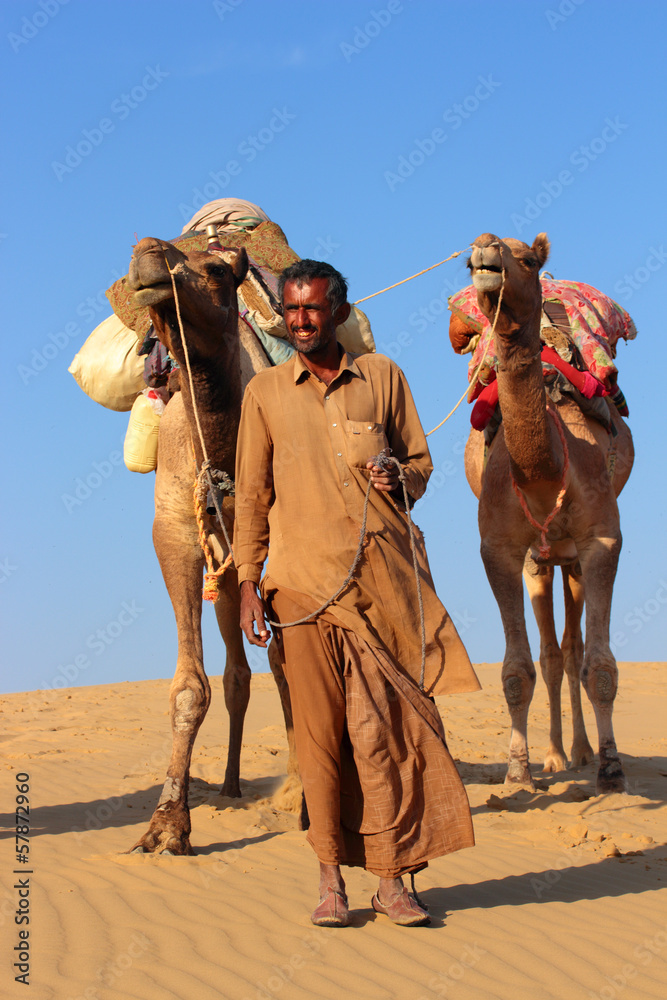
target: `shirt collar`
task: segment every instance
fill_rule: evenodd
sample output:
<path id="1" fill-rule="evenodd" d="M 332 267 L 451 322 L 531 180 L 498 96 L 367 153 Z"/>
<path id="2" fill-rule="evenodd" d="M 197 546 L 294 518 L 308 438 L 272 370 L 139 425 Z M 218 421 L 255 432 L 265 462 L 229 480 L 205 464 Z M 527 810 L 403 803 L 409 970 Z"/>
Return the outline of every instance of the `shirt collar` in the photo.
<path id="1" fill-rule="evenodd" d="M 344 371 L 349 371 L 351 376 L 355 376 L 363 379 L 363 375 L 355 360 L 356 356 L 343 350 L 338 374 L 332 381 L 332 385 L 338 380 Z M 304 362 L 298 351 L 294 356 L 294 383 L 297 384 L 303 382 L 313 374 Z"/>

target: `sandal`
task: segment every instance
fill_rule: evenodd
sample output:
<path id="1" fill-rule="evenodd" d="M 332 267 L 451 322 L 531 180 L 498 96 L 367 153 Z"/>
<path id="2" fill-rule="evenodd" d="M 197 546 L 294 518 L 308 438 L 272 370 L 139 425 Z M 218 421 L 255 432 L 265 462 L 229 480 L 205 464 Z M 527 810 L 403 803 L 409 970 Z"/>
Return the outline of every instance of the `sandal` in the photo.
<path id="1" fill-rule="evenodd" d="M 380 901 L 377 892 L 372 899 L 372 907 L 376 912 L 385 914 L 395 923 L 402 926 L 420 926 L 430 924 L 430 918 L 426 910 L 419 905 L 411 893 L 404 887 L 389 903 L 384 904 Z"/>
<path id="2" fill-rule="evenodd" d="M 318 905 L 311 915 L 311 922 L 317 926 L 334 927 L 343 927 L 349 924 L 348 900 L 345 893 L 328 886 Z"/>

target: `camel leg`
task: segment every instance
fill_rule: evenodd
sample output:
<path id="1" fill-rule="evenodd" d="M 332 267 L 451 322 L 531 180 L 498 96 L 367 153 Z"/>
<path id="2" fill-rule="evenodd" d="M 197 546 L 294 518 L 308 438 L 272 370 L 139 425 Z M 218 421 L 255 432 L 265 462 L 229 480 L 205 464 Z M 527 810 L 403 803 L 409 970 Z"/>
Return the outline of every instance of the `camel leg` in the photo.
<path id="1" fill-rule="evenodd" d="M 614 737 L 612 721 L 613 706 L 618 684 L 618 669 L 609 644 L 609 633 L 612 593 L 621 545 L 620 529 L 617 522 L 612 528 L 608 526 L 579 549 L 586 596 L 586 630 L 582 682 L 595 711 L 599 740 L 599 766 L 597 778 L 597 794 L 626 791 L 626 784 Z"/>
<path id="2" fill-rule="evenodd" d="M 505 634 L 506 648 L 502 671 L 502 683 L 512 723 L 508 760 L 508 767 L 505 784 L 525 786 L 533 790 L 535 786 L 530 771 L 527 738 L 528 711 L 535 687 L 536 673 L 532 659 L 525 625 L 522 575 L 525 553 L 525 549 L 508 549 L 506 544 L 499 544 L 497 539 L 503 537 L 501 533 L 493 531 L 482 540 L 481 552 L 487 575 L 500 611 Z"/>
<path id="3" fill-rule="evenodd" d="M 290 695 L 277 642 L 274 637 L 269 646 L 268 653 L 269 663 L 280 697 L 285 722 L 288 750 L 287 776 L 285 781 L 273 798 L 273 802 L 276 807 L 289 812 L 303 812 L 303 791 L 296 753 Z"/>
<path id="4" fill-rule="evenodd" d="M 524 566 L 524 578 L 540 633 L 540 661 L 541 671 L 547 688 L 550 714 L 550 744 L 545 757 L 544 772 L 555 772 L 565 770 L 567 765 L 562 739 L 561 694 L 563 674 L 563 656 L 556 636 L 553 609 L 553 587 L 554 571 L 553 567 L 538 567 L 528 552 Z"/>
<path id="5" fill-rule="evenodd" d="M 583 715 L 581 697 L 581 674 L 583 663 L 584 648 L 581 627 L 581 620 L 584 604 L 584 589 L 582 576 L 576 573 L 573 566 L 562 566 L 565 612 L 565 624 L 561 647 L 563 654 L 564 667 L 568 680 L 572 713 L 573 739 L 571 750 L 571 766 L 581 766 L 591 762 L 594 758 L 594 753 L 587 736 Z"/>
<path id="6" fill-rule="evenodd" d="M 163 790 L 147 831 L 131 850 L 184 855 L 194 854 L 189 837 L 191 829 L 188 802 L 189 772 L 194 741 L 210 703 L 210 685 L 204 669 L 201 632 L 201 596 L 203 561 L 196 534 L 191 525 L 176 525 L 172 519 L 156 517 L 153 532 L 155 548 L 175 613 L 178 635 L 178 654 L 177 665 L 170 692 L 170 710 L 173 740 L 171 757 Z"/>
<path id="7" fill-rule="evenodd" d="M 231 566 L 224 574 L 215 608 L 218 625 L 226 648 L 226 659 L 223 680 L 225 702 L 229 717 L 229 743 L 226 769 L 221 791 L 222 796 L 240 797 L 240 759 L 244 721 L 250 695 L 251 672 L 247 662 L 239 621 L 240 617 L 240 597 L 236 570 Z"/>

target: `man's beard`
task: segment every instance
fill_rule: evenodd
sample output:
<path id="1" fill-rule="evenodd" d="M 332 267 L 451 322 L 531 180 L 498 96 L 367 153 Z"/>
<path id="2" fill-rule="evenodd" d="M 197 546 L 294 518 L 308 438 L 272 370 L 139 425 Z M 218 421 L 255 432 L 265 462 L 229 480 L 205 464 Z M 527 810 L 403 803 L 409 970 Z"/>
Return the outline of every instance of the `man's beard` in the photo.
<path id="1" fill-rule="evenodd" d="M 322 331 L 313 331 L 311 335 L 307 338 L 302 338 L 294 334 L 288 327 L 288 339 L 291 345 L 301 354 L 308 355 L 319 352 L 327 348 L 330 340 L 330 336 Z"/>

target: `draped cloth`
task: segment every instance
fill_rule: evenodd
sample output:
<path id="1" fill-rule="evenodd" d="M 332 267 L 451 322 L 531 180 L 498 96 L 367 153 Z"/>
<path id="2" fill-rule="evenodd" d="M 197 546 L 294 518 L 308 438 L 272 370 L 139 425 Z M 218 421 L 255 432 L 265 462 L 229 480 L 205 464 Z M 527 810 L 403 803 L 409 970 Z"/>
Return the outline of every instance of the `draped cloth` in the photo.
<path id="1" fill-rule="evenodd" d="M 429 860 L 475 844 L 467 796 L 446 744 L 442 722 L 435 704 L 395 667 L 391 657 L 342 626 L 330 612 L 313 621 L 278 632 L 291 699 L 298 759 L 310 821 L 308 839 L 321 863 L 362 867 L 380 877 L 391 878 L 422 869 Z M 273 589 L 270 608 L 276 621 L 292 621 L 307 614 L 301 598 L 289 590 Z"/>
<path id="2" fill-rule="evenodd" d="M 220 233 L 231 233 L 254 228 L 262 222 L 271 221 L 264 211 L 258 206 L 248 201 L 234 198 L 222 198 L 210 202 L 201 207 L 184 226 L 182 230 L 182 235 L 198 231 L 205 230 L 207 225 L 216 224 Z"/>

